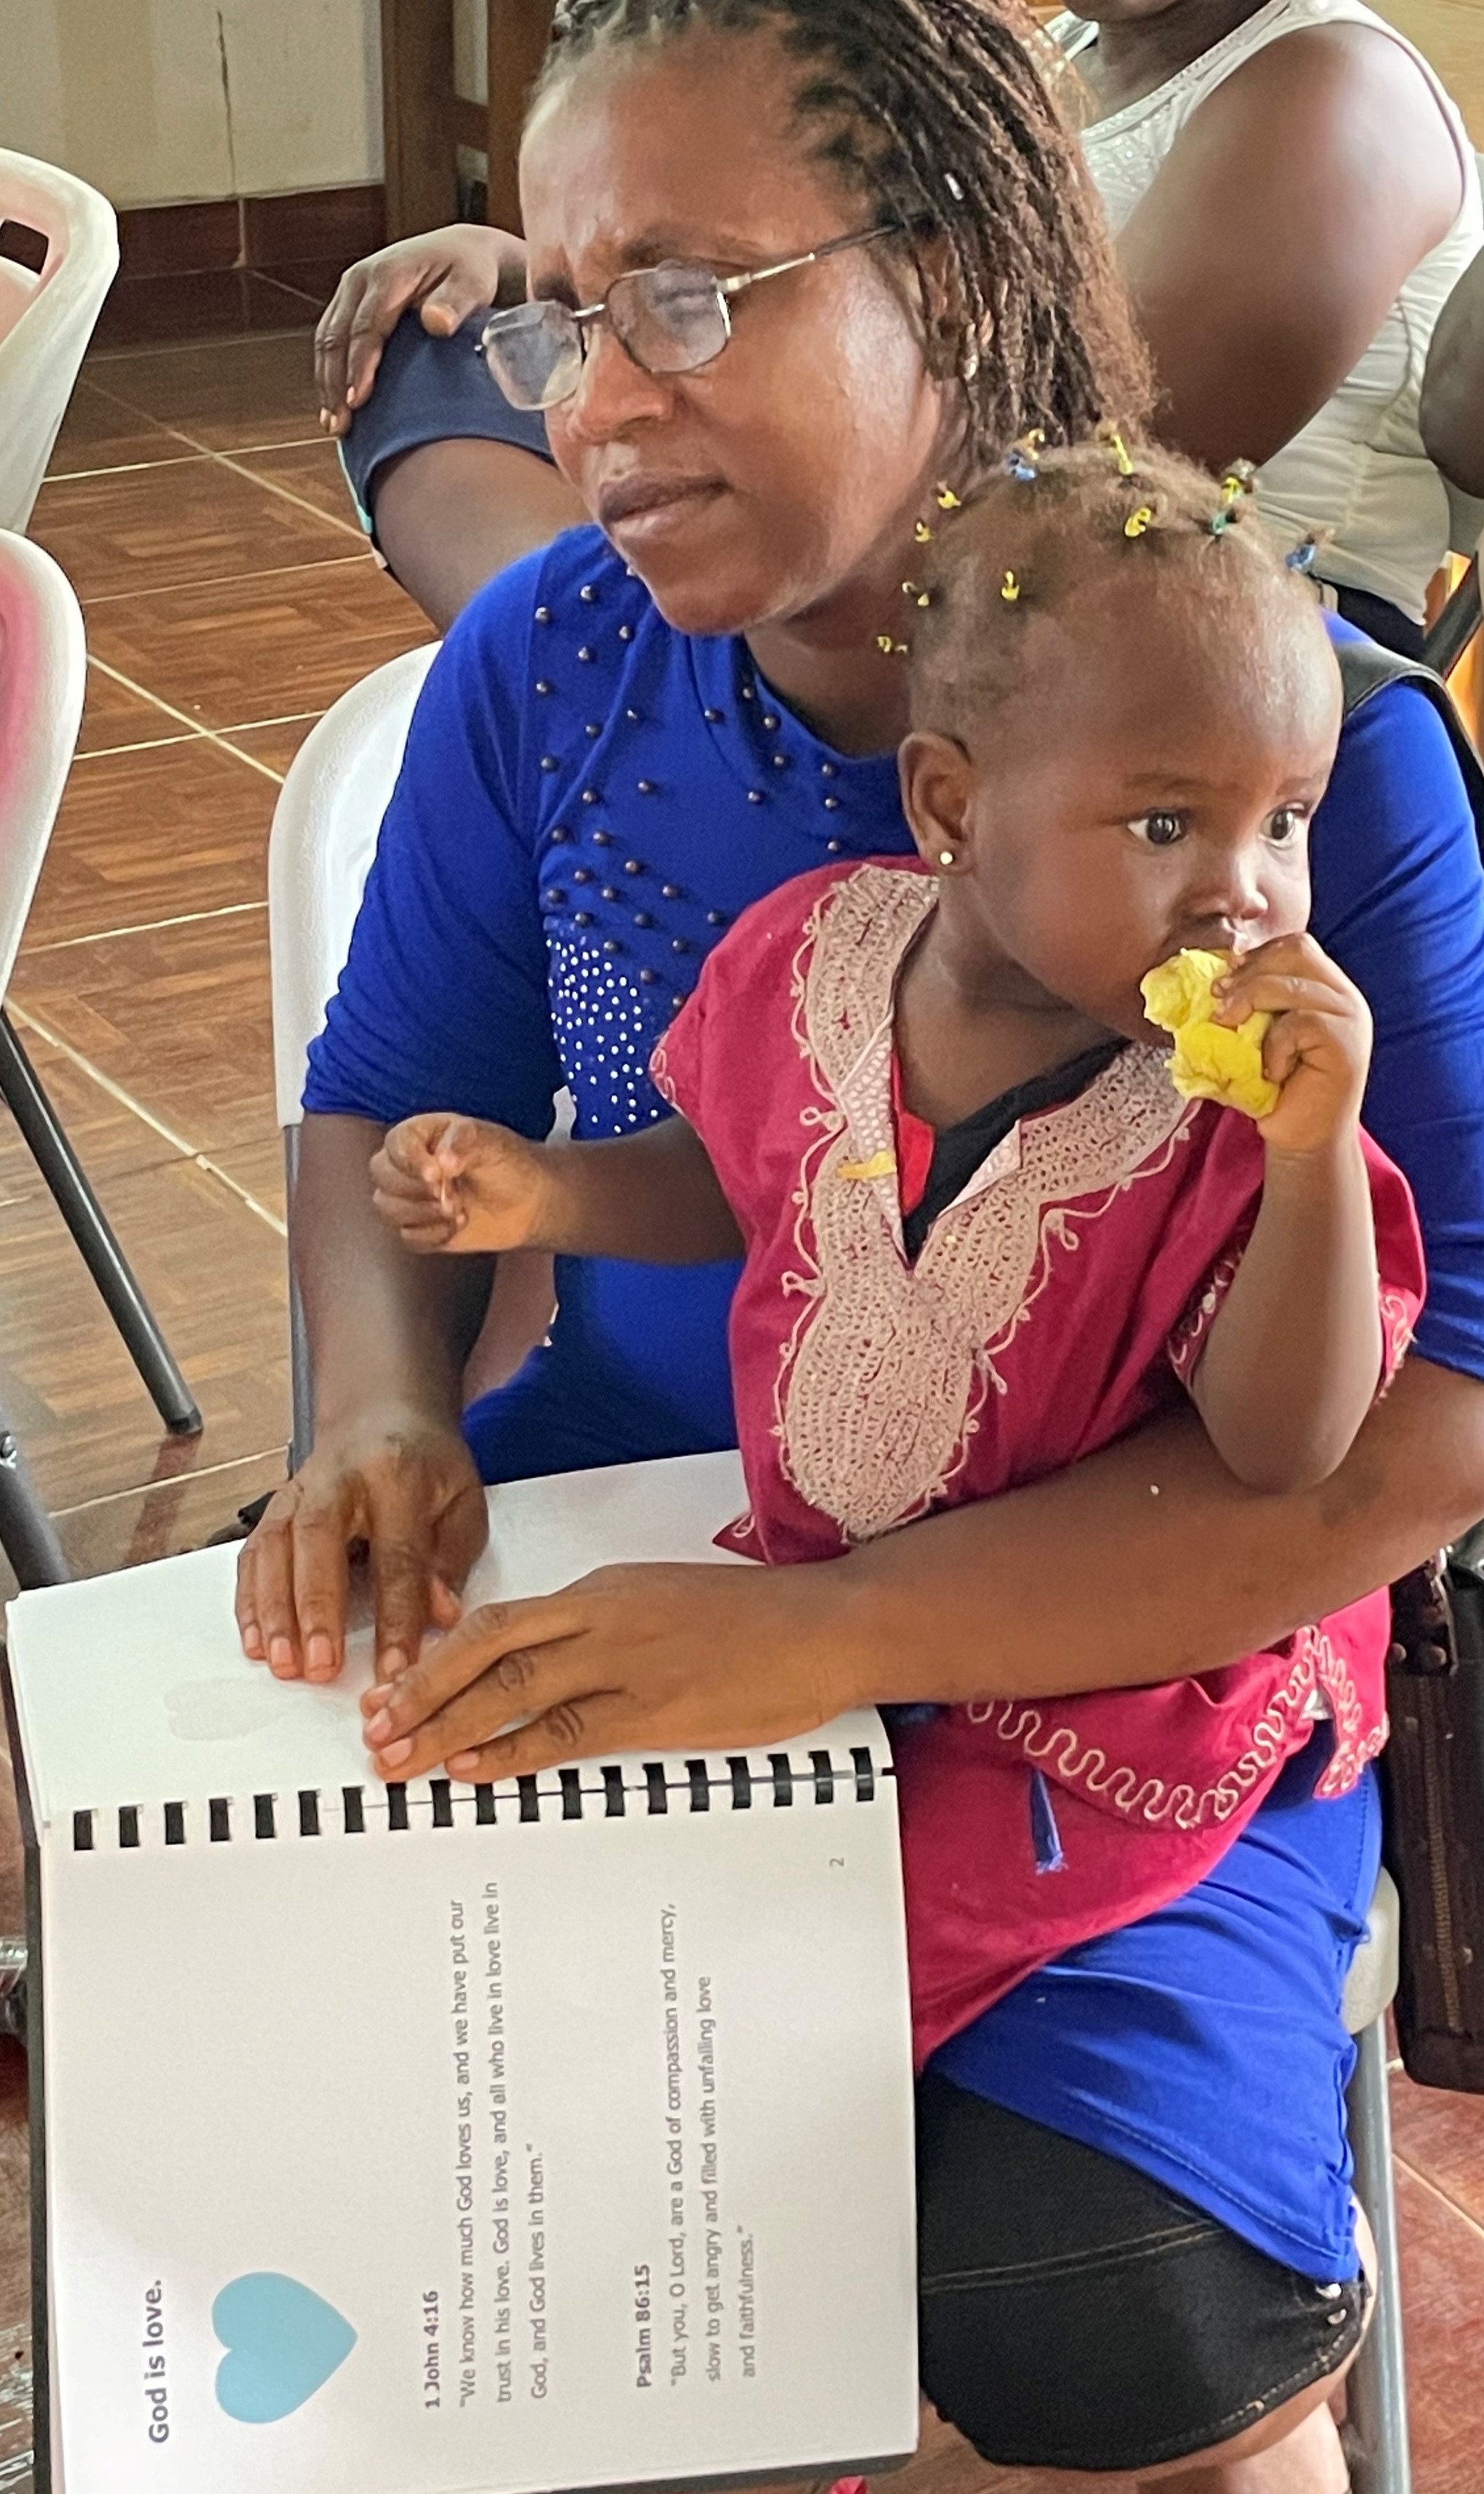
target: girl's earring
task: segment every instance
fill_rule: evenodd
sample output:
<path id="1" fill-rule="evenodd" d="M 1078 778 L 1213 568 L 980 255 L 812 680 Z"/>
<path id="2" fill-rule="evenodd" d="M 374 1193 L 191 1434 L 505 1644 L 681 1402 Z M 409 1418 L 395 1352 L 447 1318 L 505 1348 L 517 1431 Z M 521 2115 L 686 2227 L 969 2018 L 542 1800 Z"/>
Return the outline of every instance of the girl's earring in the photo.
<path id="1" fill-rule="evenodd" d="M 939 865 L 944 867 L 952 867 L 955 862 L 954 852 L 948 849 L 944 849 L 939 852 Z"/>

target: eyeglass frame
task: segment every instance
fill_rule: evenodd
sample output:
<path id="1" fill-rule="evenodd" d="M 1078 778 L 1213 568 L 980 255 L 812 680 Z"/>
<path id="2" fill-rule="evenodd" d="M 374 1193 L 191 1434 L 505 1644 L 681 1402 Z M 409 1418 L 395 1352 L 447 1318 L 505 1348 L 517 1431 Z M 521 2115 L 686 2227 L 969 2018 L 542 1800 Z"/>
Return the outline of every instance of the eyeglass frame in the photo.
<path id="1" fill-rule="evenodd" d="M 733 335 L 730 301 L 763 281 L 817 263 L 850 248 L 861 247 L 905 229 L 902 220 L 893 220 L 835 238 L 775 263 L 724 278 L 703 261 L 674 260 L 652 263 L 651 267 L 621 272 L 602 299 L 591 305 L 575 309 L 551 302 L 552 298 L 529 297 L 527 304 L 495 310 L 481 332 L 478 350 L 499 387 L 500 383 L 489 363 L 489 340 L 500 324 L 535 303 L 552 303 L 552 308 L 564 311 L 576 330 L 582 361 L 571 388 L 558 398 L 542 402 L 533 412 L 563 404 L 576 393 L 589 353 L 585 327 L 606 316 L 609 294 L 627 277 L 655 273 L 662 268 L 683 268 L 711 277 L 726 332 L 716 350 L 696 364 L 649 376 L 666 380 L 708 369 L 724 351 Z M 636 368 L 648 372 L 621 338 L 618 342 Z"/>

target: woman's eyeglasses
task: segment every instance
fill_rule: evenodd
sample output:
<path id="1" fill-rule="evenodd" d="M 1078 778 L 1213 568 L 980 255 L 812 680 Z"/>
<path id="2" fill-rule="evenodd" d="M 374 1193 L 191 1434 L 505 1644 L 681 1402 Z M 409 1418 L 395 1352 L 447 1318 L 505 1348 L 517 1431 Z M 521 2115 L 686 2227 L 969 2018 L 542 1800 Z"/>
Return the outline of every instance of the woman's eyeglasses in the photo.
<path id="1" fill-rule="evenodd" d="M 578 385 L 592 324 L 603 319 L 632 361 L 650 375 L 664 376 L 698 371 L 719 355 L 732 335 L 731 299 L 763 281 L 819 261 L 841 251 L 870 243 L 899 228 L 893 223 L 843 236 L 772 265 L 724 278 L 706 266 L 670 261 L 619 276 L 600 303 L 575 310 L 553 300 L 537 300 L 494 314 L 483 331 L 482 349 L 492 376 L 513 407 L 529 411 L 550 408 L 572 396 Z"/>

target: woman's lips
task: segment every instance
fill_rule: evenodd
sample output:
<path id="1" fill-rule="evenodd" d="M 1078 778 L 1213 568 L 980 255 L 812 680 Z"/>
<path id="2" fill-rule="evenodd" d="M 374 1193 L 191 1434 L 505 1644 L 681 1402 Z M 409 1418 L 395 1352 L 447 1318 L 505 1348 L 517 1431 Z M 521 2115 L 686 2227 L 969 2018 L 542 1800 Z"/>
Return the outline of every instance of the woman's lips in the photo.
<path id="1" fill-rule="evenodd" d="M 693 514 L 698 505 L 715 500 L 725 489 L 713 479 L 636 479 L 600 490 L 596 502 L 596 516 L 601 527 L 611 536 L 641 543 L 662 534 Z"/>

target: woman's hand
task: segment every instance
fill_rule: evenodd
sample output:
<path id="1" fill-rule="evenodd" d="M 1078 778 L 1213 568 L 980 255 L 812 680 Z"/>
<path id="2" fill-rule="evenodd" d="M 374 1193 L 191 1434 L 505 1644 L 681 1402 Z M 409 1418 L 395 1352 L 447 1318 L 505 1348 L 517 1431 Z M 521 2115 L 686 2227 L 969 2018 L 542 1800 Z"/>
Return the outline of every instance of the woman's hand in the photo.
<path id="1" fill-rule="evenodd" d="M 344 1665 L 350 1553 L 357 1544 L 368 1549 L 374 1599 L 377 1677 L 392 1679 L 416 1658 L 428 1628 L 449 1628 L 459 1616 L 458 1590 L 486 1540 L 485 1494 L 459 1431 L 407 1406 L 369 1410 L 347 1431 L 324 1433 L 301 1470 L 274 1498 L 239 1556 L 235 1610 L 244 1652 L 282 1679 L 333 1680 Z"/>
<path id="2" fill-rule="evenodd" d="M 1335 1143 L 1353 1139 L 1359 1118 L 1372 1051 L 1372 1018 L 1361 992 L 1307 933 L 1274 939 L 1240 957 L 1232 970 L 1214 984 L 1215 1020 L 1233 1028 L 1255 1012 L 1275 1016 L 1263 1044 L 1263 1070 L 1282 1089 L 1278 1105 L 1257 1126 L 1266 1148 L 1287 1156 L 1308 1157 L 1327 1152 Z"/>
<path id="3" fill-rule="evenodd" d="M 546 1194 L 544 1148 L 500 1126 L 439 1110 L 416 1115 L 392 1128 L 370 1163 L 374 1203 L 379 1216 L 409 1249 L 419 1252 L 500 1253 L 524 1249 L 538 1239 L 540 1210 Z"/>
<path id="4" fill-rule="evenodd" d="M 740 1751 L 795 1737 L 831 1718 L 853 1700 L 845 1687 L 838 1624 L 839 1567 L 827 1564 L 785 1568 L 653 1564 L 606 1566 L 553 1597 L 479 1606 L 428 1648 L 395 1682 L 365 1694 L 366 1737 L 378 1772 L 402 1781 L 443 1765 L 461 1781 L 492 1781 L 591 1756 Z"/>
<path id="5" fill-rule="evenodd" d="M 384 342 L 407 311 L 419 306 L 424 326 L 432 335 L 450 337 L 474 311 L 524 297 L 526 279 L 526 249 L 519 237 L 482 226 L 455 224 L 391 245 L 353 264 L 343 276 L 316 329 L 315 347 L 316 380 L 321 426 L 336 437 L 348 431 L 353 413 L 371 395 Z"/>

